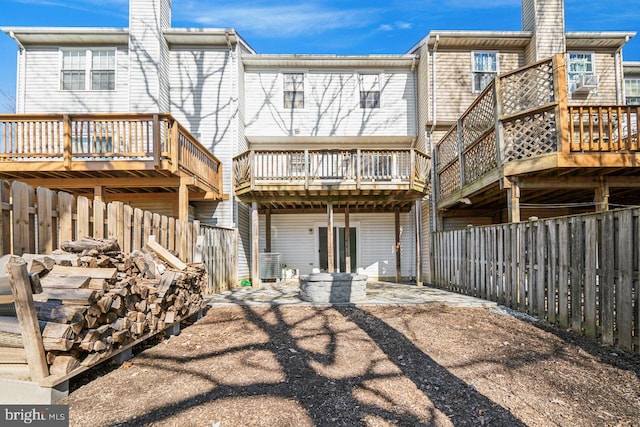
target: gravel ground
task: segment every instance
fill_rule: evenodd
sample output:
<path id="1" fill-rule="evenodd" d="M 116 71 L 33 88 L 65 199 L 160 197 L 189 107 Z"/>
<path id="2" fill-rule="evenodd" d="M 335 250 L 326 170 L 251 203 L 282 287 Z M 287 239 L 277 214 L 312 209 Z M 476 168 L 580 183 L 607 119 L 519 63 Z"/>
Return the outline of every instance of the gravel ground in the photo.
<path id="1" fill-rule="evenodd" d="M 160 341 L 120 367 L 103 366 L 72 382 L 73 393 L 63 402 L 70 406 L 71 426 L 147 425 L 162 426 L 452 426 L 556 426 L 640 426 L 640 356 L 605 347 L 567 332 L 515 317 L 503 310 L 426 305 L 398 307 L 214 307 L 206 316 L 174 337 Z"/>

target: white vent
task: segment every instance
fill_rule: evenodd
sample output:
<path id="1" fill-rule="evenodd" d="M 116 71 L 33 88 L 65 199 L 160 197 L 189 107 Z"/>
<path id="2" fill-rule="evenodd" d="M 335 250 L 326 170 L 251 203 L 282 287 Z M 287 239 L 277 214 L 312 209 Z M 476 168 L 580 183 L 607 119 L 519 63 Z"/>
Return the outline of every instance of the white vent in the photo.
<path id="1" fill-rule="evenodd" d="M 575 82 L 575 86 L 574 93 L 585 93 L 597 88 L 599 84 L 599 75 L 581 75 L 579 79 Z"/>

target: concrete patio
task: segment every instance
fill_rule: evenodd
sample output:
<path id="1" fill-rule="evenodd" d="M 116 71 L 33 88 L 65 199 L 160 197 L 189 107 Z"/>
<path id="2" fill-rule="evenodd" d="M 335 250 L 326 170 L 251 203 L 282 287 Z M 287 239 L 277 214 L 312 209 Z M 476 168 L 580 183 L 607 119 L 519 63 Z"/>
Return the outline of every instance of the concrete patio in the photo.
<path id="1" fill-rule="evenodd" d="M 468 296 L 458 294 L 438 289 L 428 286 L 419 287 L 412 284 L 402 284 L 386 282 L 370 281 L 367 285 L 367 299 L 359 303 L 346 305 L 366 306 L 385 305 L 397 306 L 408 305 L 438 304 L 461 307 L 495 307 L 496 303 Z M 339 304 L 313 304 L 302 300 L 299 295 L 300 289 L 299 280 L 291 280 L 281 283 L 264 283 L 259 288 L 241 287 L 206 297 L 209 307 L 238 305 L 259 306 L 288 305 L 308 306 L 327 305 L 341 305 Z"/>

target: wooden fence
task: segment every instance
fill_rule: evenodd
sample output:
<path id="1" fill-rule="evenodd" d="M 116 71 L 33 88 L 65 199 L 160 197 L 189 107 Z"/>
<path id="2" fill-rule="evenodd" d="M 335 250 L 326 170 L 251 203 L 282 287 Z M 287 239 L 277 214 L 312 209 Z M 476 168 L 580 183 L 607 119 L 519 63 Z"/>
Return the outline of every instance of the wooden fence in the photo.
<path id="1" fill-rule="evenodd" d="M 571 327 L 574 331 L 624 349 L 640 352 L 640 208 L 616 211 L 483 227 L 470 227 L 466 229 L 433 234 L 433 284 L 439 287 L 493 301 L 564 327 Z"/>
<path id="2" fill-rule="evenodd" d="M 101 238 L 116 238 L 124 253 L 140 250 L 151 235 L 155 235 L 158 242 L 167 249 L 179 252 L 184 262 L 191 262 L 202 253 L 202 261 L 206 264 L 209 274 L 207 293 L 217 292 L 234 286 L 237 281 L 237 231 L 231 229 L 201 225 L 199 221 L 179 221 L 173 218 L 132 207 L 121 202 L 106 203 L 81 196 L 77 198 L 68 193 L 54 191 L 40 186 L 36 189 L 15 180 L 11 185 L 6 181 L 0 179 L 0 255 L 11 253 L 18 255 L 29 253 L 47 254 L 58 248 L 61 243 L 86 237 Z"/>

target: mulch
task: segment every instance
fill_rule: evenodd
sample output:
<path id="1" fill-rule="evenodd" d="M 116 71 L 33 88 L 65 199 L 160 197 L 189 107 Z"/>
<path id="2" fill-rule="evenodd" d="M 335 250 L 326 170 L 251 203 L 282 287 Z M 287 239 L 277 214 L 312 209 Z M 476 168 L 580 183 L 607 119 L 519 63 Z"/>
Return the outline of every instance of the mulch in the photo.
<path id="1" fill-rule="evenodd" d="M 210 309 L 205 317 L 183 330 L 180 335 L 157 341 L 121 366 L 103 366 L 71 382 L 72 392 L 63 403 L 69 404 L 71 425 L 84 426 L 387 426 L 483 426 L 552 426 L 632 426 L 640 424 L 640 355 L 606 347 L 563 330 L 515 317 L 503 310 L 427 305 L 396 307 L 218 307 Z"/>

